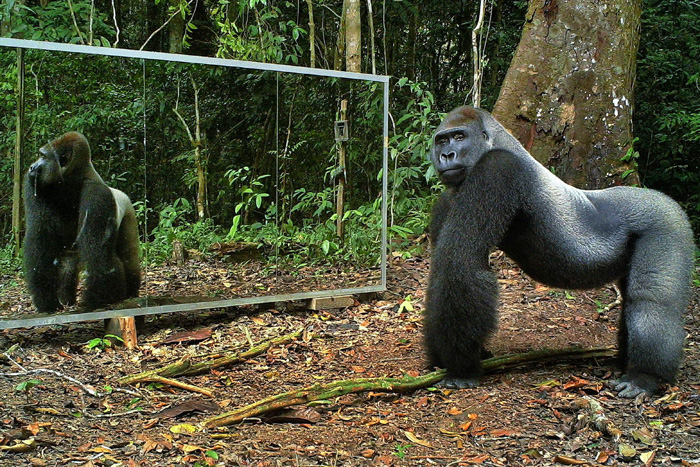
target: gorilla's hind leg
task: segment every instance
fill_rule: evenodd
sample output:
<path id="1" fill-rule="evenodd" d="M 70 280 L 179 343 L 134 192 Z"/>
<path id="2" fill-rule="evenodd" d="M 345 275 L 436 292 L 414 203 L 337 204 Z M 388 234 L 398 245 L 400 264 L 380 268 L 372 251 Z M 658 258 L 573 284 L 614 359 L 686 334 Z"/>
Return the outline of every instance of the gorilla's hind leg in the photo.
<path id="1" fill-rule="evenodd" d="M 623 286 L 623 308 L 620 325 L 619 341 L 624 373 L 621 378 L 613 383 L 620 397 L 632 398 L 644 393 L 651 394 L 657 391 L 660 384 L 673 381 L 681 362 L 685 333 L 683 326 L 683 315 L 688 299 L 690 275 L 693 263 L 686 258 L 692 258 L 692 252 L 685 251 L 693 244 L 679 237 L 677 230 L 645 235 L 637 239 L 630 263 L 629 273 Z"/>

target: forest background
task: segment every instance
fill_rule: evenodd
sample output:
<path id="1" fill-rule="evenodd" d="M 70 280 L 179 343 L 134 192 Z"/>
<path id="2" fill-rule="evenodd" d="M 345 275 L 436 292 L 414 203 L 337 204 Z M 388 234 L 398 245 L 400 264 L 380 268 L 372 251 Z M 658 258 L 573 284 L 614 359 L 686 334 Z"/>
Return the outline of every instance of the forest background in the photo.
<path id="1" fill-rule="evenodd" d="M 381 146 L 374 137 L 381 127 L 381 92 L 372 83 L 347 87 L 325 80 L 301 79 L 287 83 L 282 131 L 275 130 L 275 98 L 280 94 L 278 81 L 255 74 L 218 75 L 172 64 L 152 67 L 142 87 L 154 90 L 152 100 L 142 100 L 139 87 L 120 87 L 120 83 L 142 78 L 138 67 L 68 63 L 48 53 L 26 70 L 23 173 L 34 158 L 34 151 L 55 136 L 56 121 L 90 135 L 97 169 L 108 183 L 132 194 L 145 191 L 131 174 L 144 170 L 137 162 L 144 146 L 138 135 L 144 109 L 161 127 L 149 127 L 148 152 L 152 155 L 148 203 L 136 206 L 147 220 L 143 234 L 148 240 L 148 261 L 157 263 L 171 257 L 174 239 L 204 253 L 216 241 L 250 241 L 265 245 L 295 238 L 294 261 L 311 261 L 329 255 L 360 263 L 376 261 L 376 232 L 381 221 L 376 203 L 381 191 Z M 422 244 L 412 241 L 426 232 L 430 207 L 441 190 L 426 158 L 433 130 L 446 110 L 473 100 L 474 64 L 472 33 L 479 20 L 479 2 L 324 0 L 320 1 L 226 0 L 90 0 L 54 1 L 0 1 L 0 36 L 8 37 L 189 54 L 391 75 L 389 160 L 390 230 L 394 250 L 407 255 L 421 252 Z M 664 191 L 684 206 L 698 235 L 700 231 L 700 156 L 695 146 L 700 138 L 700 4 L 694 0 L 644 0 L 641 4 L 641 24 L 634 82 L 632 136 L 617 158 L 637 171 L 638 179 L 625 181 Z M 487 0 L 479 47 L 482 72 L 481 107 L 493 109 L 522 34 L 525 15 L 538 2 Z M 0 267 L 18 272 L 12 229 L 13 165 L 16 137 L 18 52 L 4 48 L 0 52 L 2 71 L 0 107 Z M 331 129 L 342 99 L 349 99 L 353 135 L 367 135 L 348 144 L 346 238 L 341 243 L 336 236 L 335 201 L 340 171 Z M 286 183 L 270 175 L 277 155 L 289 161 L 284 169 L 295 185 L 275 201 L 276 183 Z M 68 92 L 51 93 L 58 76 Z M 245 95 L 246 105 L 237 105 L 230 94 Z M 293 154 L 302 154 L 306 165 L 293 164 Z M 359 14 L 345 14 L 351 3 Z"/>

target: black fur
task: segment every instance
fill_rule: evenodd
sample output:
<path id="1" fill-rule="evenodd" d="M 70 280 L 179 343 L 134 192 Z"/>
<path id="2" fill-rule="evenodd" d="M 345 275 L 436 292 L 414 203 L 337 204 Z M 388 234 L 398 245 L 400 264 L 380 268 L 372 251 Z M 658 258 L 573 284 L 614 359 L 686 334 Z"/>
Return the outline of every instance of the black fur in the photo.
<path id="1" fill-rule="evenodd" d="M 87 140 L 80 133 L 70 132 L 40 148 L 40 158 L 31 166 L 25 179 L 24 194 L 26 229 L 24 248 L 25 278 L 35 306 L 40 313 L 53 313 L 62 306 L 75 304 L 80 266 L 86 270 L 82 307 L 87 311 L 102 307 L 139 294 L 140 278 L 138 228 L 134 210 L 129 198 L 122 192 L 108 187 L 94 169 Z"/>
<path id="2" fill-rule="evenodd" d="M 502 249 L 536 280 L 555 287 L 571 289 L 593 288 L 618 280 L 623 294 L 623 308 L 620 326 L 619 343 L 624 374 L 615 384 L 620 396 L 629 397 L 657 391 L 660 383 L 672 382 L 680 365 L 685 334 L 682 315 L 688 303 L 694 248 L 691 229 L 685 213 L 673 200 L 654 190 L 624 187 L 585 191 L 566 185 L 540 164 L 486 111 L 462 106 L 449 114 L 436 133 L 431 159 L 447 189 L 434 207 L 431 229 L 433 250 L 427 297 L 425 340 L 431 365 L 448 368 L 445 386 L 461 388 L 475 385 L 481 372 L 480 358 L 485 340 L 494 332 L 497 322 L 497 283 L 488 263 L 489 252 L 494 246 Z"/>

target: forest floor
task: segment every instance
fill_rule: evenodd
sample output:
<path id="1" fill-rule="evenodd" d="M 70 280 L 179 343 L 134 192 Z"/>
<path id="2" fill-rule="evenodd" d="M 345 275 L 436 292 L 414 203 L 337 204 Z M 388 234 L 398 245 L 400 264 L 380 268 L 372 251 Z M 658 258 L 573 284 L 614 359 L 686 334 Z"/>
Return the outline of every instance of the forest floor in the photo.
<path id="1" fill-rule="evenodd" d="M 687 339 L 685 360 L 676 385 L 645 401 L 618 399 L 604 384 L 615 375 L 612 358 L 531 363 L 484 377 L 479 388 L 459 391 L 431 388 L 400 394 L 369 392 L 339 397 L 283 417 L 251 420 L 224 428 L 201 430 L 198 424 L 207 418 L 275 394 L 335 380 L 428 373 L 421 337 L 421 319 L 429 262 L 428 258 L 396 259 L 389 269 L 389 291 L 341 310 L 311 311 L 302 306 L 279 309 L 252 307 L 149 317 L 137 350 L 87 348 L 86 342 L 102 335 L 102 322 L 4 331 L 0 334 L 0 349 L 11 355 L 0 358 L 0 466 L 230 466 L 491 465 L 700 465 L 700 291 L 696 287 L 686 320 Z M 616 300 L 613 287 L 590 292 L 553 290 L 537 285 L 501 258 L 497 262 L 501 295 L 500 329 L 488 346 L 495 355 L 577 345 L 589 347 L 614 344 L 619 308 L 600 313 L 601 306 Z M 213 392 L 211 397 L 167 385 L 147 384 L 125 387 L 117 383 L 121 377 L 164 366 L 184 357 L 203 359 L 247 350 L 252 344 L 278 337 L 306 327 L 305 338 L 276 347 L 243 363 L 178 380 Z M 619 431 L 600 432 L 582 401 L 598 401 L 602 413 Z M 91 396 L 84 387 L 93 388 L 100 394 Z M 42 371 L 52 370 L 74 381 Z"/>

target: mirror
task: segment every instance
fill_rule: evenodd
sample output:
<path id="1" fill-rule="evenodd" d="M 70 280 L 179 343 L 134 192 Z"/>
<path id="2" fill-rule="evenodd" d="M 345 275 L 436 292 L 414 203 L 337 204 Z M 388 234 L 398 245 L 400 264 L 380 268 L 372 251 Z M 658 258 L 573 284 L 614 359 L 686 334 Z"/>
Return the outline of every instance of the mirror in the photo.
<path id="1" fill-rule="evenodd" d="M 124 316 L 383 290 L 385 282 L 382 200 L 387 186 L 382 179 L 385 161 L 384 136 L 386 79 L 363 80 L 361 75 L 178 55 L 180 62 L 168 61 L 169 55 L 98 48 L 98 53 L 132 55 L 128 57 L 55 51 L 63 46 L 53 43 L 53 50 L 25 50 L 25 92 L 23 176 L 42 145 L 67 131 L 80 130 L 90 141 L 94 166 L 106 183 L 129 194 L 138 214 L 142 256 L 142 282 L 139 299 L 113 305 Z M 36 315 L 21 274 L 21 260 L 0 260 L 0 320 L 26 319 Z M 11 252 L 12 184 L 4 184 L 0 191 L 1 247 Z M 17 68 L 16 49 L 2 47 L 0 57 L 6 69 Z M 86 319 L 73 305 L 60 313 L 69 315 L 60 323 Z M 5 89 L 16 89 L 16 73 L 6 73 Z M 94 319 L 117 314 L 100 310 L 87 316 Z M 0 39 L 1 45 L 25 41 Z M 69 46 L 82 51 L 93 47 Z"/>

